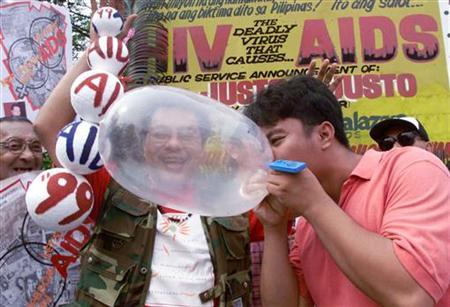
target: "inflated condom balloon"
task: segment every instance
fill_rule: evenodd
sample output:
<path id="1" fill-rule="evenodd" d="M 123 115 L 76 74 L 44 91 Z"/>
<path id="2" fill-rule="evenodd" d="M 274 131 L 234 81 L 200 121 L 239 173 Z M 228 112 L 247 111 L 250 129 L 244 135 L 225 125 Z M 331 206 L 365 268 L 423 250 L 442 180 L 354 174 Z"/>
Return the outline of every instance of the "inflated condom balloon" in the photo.
<path id="1" fill-rule="evenodd" d="M 124 22 L 122 17 L 118 11 L 114 8 L 110 7 L 102 7 L 97 10 L 94 14 L 91 21 L 93 27 L 95 32 L 100 36 L 114 36 L 118 35 L 121 31 L 123 27 Z"/>
<path id="2" fill-rule="evenodd" d="M 207 216 L 229 216 L 243 213 L 256 206 L 267 194 L 265 187 L 265 181 L 267 166 L 272 160 L 272 153 L 267 140 L 256 124 L 238 112 L 216 101 L 188 91 L 166 86 L 148 86 L 129 91 L 117 100 L 100 123 L 99 143 L 100 153 L 107 169 L 115 180 L 129 191 L 144 199 L 175 209 Z"/>
<path id="3" fill-rule="evenodd" d="M 111 36 L 103 36 L 96 39 L 90 46 L 88 50 L 88 57 L 87 59 L 89 67 L 94 70 L 101 70 L 109 72 L 117 76 L 122 73 L 129 59 L 129 54 L 128 49 L 126 45 L 123 41 Z"/>
<path id="4" fill-rule="evenodd" d="M 98 148 L 98 125 L 83 121 L 76 121 L 67 125 L 59 132 L 56 144 L 56 156 L 61 165 L 77 174 L 90 174 L 100 169 L 103 165 L 103 161 L 101 160 Z"/>
<path id="5" fill-rule="evenodd" d="M 112 74 L 104 71 L 90 70 L 79 75 L 72 84 L 70 92 L 72 105 L 77 114 L 84 120 L 94 123 L 98 123 L 115 100 L 119 98 L 124 92 L 123 86 L 118 78 Z"/>
<path id="6" fill-rule="evenodd" d="M 60 168 L 55 168 L 45 171 L 38 175 L 32 182 L 27 191 L 25 198 L 28 212 L 31 218 L 36 224 L 45 229 L 56 231 L 67 231 L 75 228 L 82 224 L 92 210 L 94 198 L 92 187 L 84 177 L 73 173 L 66 169 Z"/>

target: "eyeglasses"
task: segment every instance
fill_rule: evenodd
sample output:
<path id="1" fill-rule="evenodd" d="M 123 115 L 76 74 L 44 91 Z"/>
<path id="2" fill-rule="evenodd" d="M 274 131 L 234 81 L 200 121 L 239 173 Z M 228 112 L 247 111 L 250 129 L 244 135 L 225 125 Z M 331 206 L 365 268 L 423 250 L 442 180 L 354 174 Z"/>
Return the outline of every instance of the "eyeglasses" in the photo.
<path id="1" fill-rule="evenodd" d="M 0 142 L 0 152 L 8 151 L 14 154 L 21 154 L 25 149 L 27 145 L 28 147 L 32 153 L 37 154 L 42 154 L 43 151 L 42 146 L 40 142 L 36 140 L 26 141 L 22 139 L 16 138 L 11 138 L 3 142 Z"/>
<path id="2" fill-rule="evenodd" d="M 414 131 L 410 131 L 408 132 L 403 132 L 399 134 L 395 137 L 391 136 L 385 138 L 378 142 L 378 145 L 381 151 L 387 151 L 393 148 L 394 144 L 397 143 L 401 145 L 402 146 L 410 146 L 414 144 L 417 136 L 418 136 L 418 133 Z"/>

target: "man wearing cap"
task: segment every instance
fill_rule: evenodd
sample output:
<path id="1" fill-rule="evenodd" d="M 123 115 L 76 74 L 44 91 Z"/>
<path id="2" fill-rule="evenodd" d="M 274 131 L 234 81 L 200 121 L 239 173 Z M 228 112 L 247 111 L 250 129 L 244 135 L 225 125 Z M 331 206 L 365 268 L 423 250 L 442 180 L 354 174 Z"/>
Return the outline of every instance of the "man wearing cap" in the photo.
<path id="1" fill-rule="evenodd" d="M 432 150 L 428 135 L 422 124 L 414 117 L 402 117 L 400 118 L 390 118 L 382 121 L 373 126 L 370 131 L 370 135 L 377 143 L 381 151 L 388 151 L 394 147 L 415 146 L 427 150 L 431 152 Z"/>

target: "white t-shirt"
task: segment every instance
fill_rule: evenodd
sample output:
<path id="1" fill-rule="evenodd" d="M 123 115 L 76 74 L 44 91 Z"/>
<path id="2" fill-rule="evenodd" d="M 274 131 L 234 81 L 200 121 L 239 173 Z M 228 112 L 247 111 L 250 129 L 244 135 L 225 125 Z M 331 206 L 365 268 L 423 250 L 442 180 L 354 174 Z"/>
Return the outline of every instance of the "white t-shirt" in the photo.
<path id="1" fill-rule="evenodd" d="M 202 304 L 199 297 L 199 293 L 214 287 L 214 272 L 209 251 L 200 216 L 195 214 L 173 213 L 167 213 L 161 214 L 158 209 L 157 228 L 151 268 L 152 270 L 152 276 L 149 290 L 147 296 L 145 306 L 213 306 L 213 301 Z"/>

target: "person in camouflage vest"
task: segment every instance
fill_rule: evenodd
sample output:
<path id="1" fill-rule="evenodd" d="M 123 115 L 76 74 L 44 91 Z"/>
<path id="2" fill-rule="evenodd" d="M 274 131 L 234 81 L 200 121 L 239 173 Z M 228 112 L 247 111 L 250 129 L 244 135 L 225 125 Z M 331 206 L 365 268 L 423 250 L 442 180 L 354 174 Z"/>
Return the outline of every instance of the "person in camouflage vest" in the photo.
<path id="1" fill-rule="evenodd" d="M 98 226 L 92 239 L 83 251 L 81 268 L 82 272 L 77 295 L 78 306 L 143 306 L 145 301 L 152 278 L 152 257 L 157 229 L 157 206 L 141 200 L 114 182 L 110 186 L 104 209 L 105 213 Z M 197 294 L 201 303 L 214 302 L 214 306 L 251 306 L 250 301 L 251 291 L 248 222 L 247 216 L 243 215 L 238 217 L 217 218 L 201 217 L 201 221 L 206 238 L 214 270 L 214 285 Z"/>
<path id="2" fill-rule="evenodd" d="M 214 218 L 204 217 L 194 214 L 177 212 L 140 199 L 112 180 L 102 210 L 103 214 L 91 240 L 82 252 L 81 274 L 76 301 L 79 306 L 125 306 L 183 305 L 194 306 L 250 306 L 251 290 L 248 216 L 244 215 L 232 217 Z M 186 175 L 199 160 L 204 144 L 210 137 L 208 120 L 192 106 L 182 109 L 170 101 L 166 101 L 162 104 L 153 104 L 154 108 L 148 112 L 148 131 L 142 140 L 137 139 L 143 133 L 136 133 L 137 128 L 120 126 L 112 133 L 116 144 L 113 148 L 114 161 L 123 161 L 129 152 L 143 151 L 142 163 L 156 164 L 158 170 L 166 172 L 162 176 L 173 184 L 186 184 Z M 130 148 L 127 140 L 134 144 L 142 144 L 145 148 Z M 198 278 L 203 280 L 201 285 L 193 283 L 189 280 Z M 196 226 L 201 228 L 196 232 L 206 240 L 194 236 Z M 94 182 L 93 187 L 96 191 L 101 190 Z M 174 252 L 181 256 L 170 259 Z M 192 241 L 194 244 L 183 244 L 184 241 Z M 167 118 L 171 118 L 173 123 L 167 124 Z M 202 245 L 206 256 L 200 252 Z M 202 272 L 210 270 L 206 277 Z M 198 224 L 191 222 L 198 218 Z M 197 240 L 205 244 L 195 244 Z M 194 256 L 182 258 L 188 254 Z"/>
<path id="3" fill-rule="evenodd" d="M 80 280 L 74 306 L 149 306 L 160 305 L 217 306 L 251 306 L 251 288 L 248 219 L 246 215 L 223 218 L 210 218 L 188 213 L 177 212 L 140 199 L 120 186 L 102 171 L 87 176 L 93 188 L 95 200 L 105 193 L 105 199 L 101 204 L 97 204 L 98 222 L 90 241 L 82 251 Z M 114 134 L 114 138 L 121 137 L 129 142 L 122 142 L 125 148 L 129 143 L 142 144 L 142 163 L 159 163 L 158 168 L 166 171 L 165 177 L 177 182 L 177 173 L 186 171 L 199 161 L 203 146 L 208 138 L 205 119 L 199 118 L 198 112 L 178 109 L 166 102 L 149 116 L 147 133 L 142 141 L 137 139 L 142 133 L 129 134 L 133 129 L 124 128 Z M 36 126 L 55 162 L 54 148 L 46 140 L 55 138 L 58 129 L 54 127 L 55 121 L 45 121 L 46 132 L 41 130 L 41 123 L 53 108 L 63 110 L 71 105 L 69 101 L 51 99 L 60 96 L 61 91 L 69 91 L 70 75 L 84 70 L 79 67 L 85 65 L 83 57 L 60 83 L 41 111 Z M 113 147 L 116 160 L 120 161 L 124 148 Z M 104 182 L 109 182 L 106 194 Z M 172 124 L 167 124 L 167 118 L 171 118 Z M 59 129 L 67 123 L 59 123 Z M 53 132 L 49 135 L 49 125 Z M 137 147 L 131 151 L 139 151 Z"/>

